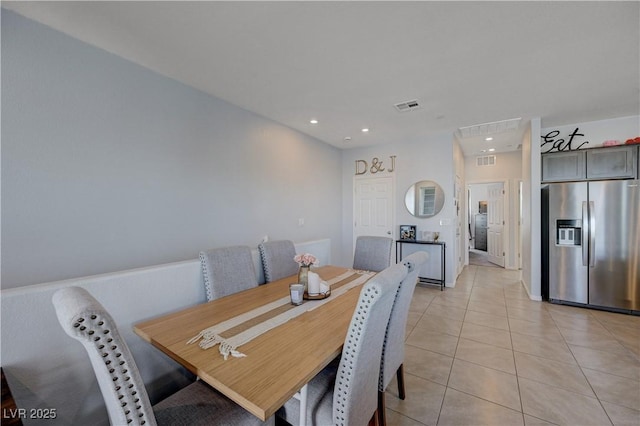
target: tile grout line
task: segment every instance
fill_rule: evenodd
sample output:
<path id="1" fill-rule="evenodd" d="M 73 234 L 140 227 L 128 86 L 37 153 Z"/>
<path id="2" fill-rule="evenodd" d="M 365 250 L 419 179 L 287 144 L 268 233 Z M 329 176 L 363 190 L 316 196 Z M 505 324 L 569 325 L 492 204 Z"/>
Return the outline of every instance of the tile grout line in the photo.
<path id="1" fill-rule="evenodd" d="M 449 383 L 454 364 L 456 359 L 456 355 L 460 341 L 460 334 L 457 338 L 456 346 L 447 378 L 447 382 L 445 386 L 445 392 L 443 396 L 438 414 L 438 417 L 436 421 L 436 425 L 438 425 L 441 417 L 445 399 L 446 399 L 449 388 L 450 390 Z M 469 301 L 474 288 L 477 274 L 477 268 L 475 268 L 470 292 L 469 299 L 466 306 L 468 306 Z M 466 315 L 467 310 L 465 308 L 465 315 L 462 320 L 462 324 L 460 333 L 462 333 L 462 327 L 464 327 L 464 319 Z"/>
<path id="2" fill-rule="evenodd" d="M 583 367 L 578 361 L 572 349 L 570 344 L 567 342 L 565 337 L 562 333 L 555 318 L 551 314 L 552 321 L 554 325 L 559 332 L 562 337 L 563 341 L 567 347 L 575 361 L 586 382 L 593 393 L 600 406 L 610 423 L 614 425 L 612 420 L 599 397 L 588 378 L 584 372 Z M 599 324 L 601 322 L 594 317 Z M 593 316 L 590 312 L 588 316 Z"/>
<path id="3" fill-rule="evenodd" d="M 518 372 L 518 367 L 515 358 L 515 352 L 512 335 L 511 324 L 511 319 L 508 315 L 508 310 L 507 313 L 507 322 L 509 329 L 509 337 L 511 345 L 511 352 L 513 360 L 514 366 L 519 399 L 522 419 L 523 425 L 526 425 L 525 414 L 523 399 L 520 384 L 520 378 Z M 505 298 L 505 305 L 506 303 L 506 296 Z M 503 295 L 504 297 L 504 290 Z"/>

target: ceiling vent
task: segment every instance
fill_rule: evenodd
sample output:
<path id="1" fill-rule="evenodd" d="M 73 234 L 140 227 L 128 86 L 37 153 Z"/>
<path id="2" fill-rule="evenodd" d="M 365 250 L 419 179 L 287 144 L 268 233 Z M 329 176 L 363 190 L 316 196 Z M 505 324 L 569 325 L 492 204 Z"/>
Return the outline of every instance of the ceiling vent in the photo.
<path id="1" fill-rule="evenodd" d="M 421 108 L 421 107 L 417 99 L 413 99 L 415 100 L 411 100 L 395 104 L 394 107 L 400 112 L 406 112 Z"/>
<path id="2" fill-rule="evenodd" d="M 497 134 L 518 129 L 521 119 L 521 118 L 512 119 L 499 121 L 480 124 L 466 127 L 462 127 L 458 129 L 461 138 L 465 138 L 483 136 Z"/>
<path id="3" fill-rule="evenodd" d="M 494 155 L 488 155 L 486 156 L 481 156 L 476 158 L 476 165 L 479 166 L 494 166 L 496 163 L 496 156 Z"/>

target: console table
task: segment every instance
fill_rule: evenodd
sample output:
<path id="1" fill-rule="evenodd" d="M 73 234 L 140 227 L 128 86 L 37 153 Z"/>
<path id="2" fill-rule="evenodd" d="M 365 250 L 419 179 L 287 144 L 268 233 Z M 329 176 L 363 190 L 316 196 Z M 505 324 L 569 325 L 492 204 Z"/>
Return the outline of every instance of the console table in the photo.
<path id="1" fill-rule="evenodd" d="M 404 244 L 410 244 L 433 245 L 439 246 L 440 248 L 441 273 L 440 278 L 423 277 L 419 275 L 419 282 L 426 284 L 439 284 L 442 292 L 445 286 L 446 268 L 446 243 L 444 242 L 413 240 L 396 240 L 396 263 L 401 261 L 403 257 L 402 254 L 402 249 Z"/>

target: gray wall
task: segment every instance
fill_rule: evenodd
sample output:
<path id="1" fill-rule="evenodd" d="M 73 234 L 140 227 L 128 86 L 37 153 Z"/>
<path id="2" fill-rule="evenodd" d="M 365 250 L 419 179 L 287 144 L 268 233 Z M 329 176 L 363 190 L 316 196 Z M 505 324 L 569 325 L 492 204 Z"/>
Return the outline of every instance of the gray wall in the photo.
<path id="1" fill-rule="evenodd" d="M 340 259 L 342 187 L 340 151 L 313 138 L 239 108 L 8 11 L 2 9 L 2 288 L 6 288 L 196 258 L 199 250 L 233 244 L 257 245 L 266 234 L 272 239 L 288 238 L 297 242 L 330 237 L 335 258 Z M 304 219 L 304 227 L 297 226 L 300 218 Z"/>
<path id="2" fill-rule="evenodd" d="M 454 203 L 454 167 L 453 138 L 451 134 L 434 136 L 428 140 L 345 150 L 343 154 L 343 248 L 345 260 L 353 254 L 353 217 L 355 160 L 364 160 L 371 164 L 372 158 L 377 157 L 384 162 L 385 168 L 390 165 L 389 157 L 395 155 L 395 171 L 389 175 L 395 175 L 395 224 L 393 238 L 398 239 L 399 225 L 415 225 L 418 233 L 424 230 L 440 232 L 440 240 L 447 242 L 446 259 L 446 283 L 451 286 L 456 279 L 455 229 L 456 219 Z M 441 186 L 445 194 L 445 203 L 441 212 L 432 218 L 417 218 L 412 216 L 405 207 L 404 199 L 407 189 L 414 183 L 421 180 L 433 180 Z M 429 267 L 439 269 L 439 252 L 431 246 L 427 249 L 434 249 L 431 254 Z M 449 221 L 449 225 L 440 225 L 441 220 Z M 366 174 L 365 177 L 375 177 L 380 174 Z"/>

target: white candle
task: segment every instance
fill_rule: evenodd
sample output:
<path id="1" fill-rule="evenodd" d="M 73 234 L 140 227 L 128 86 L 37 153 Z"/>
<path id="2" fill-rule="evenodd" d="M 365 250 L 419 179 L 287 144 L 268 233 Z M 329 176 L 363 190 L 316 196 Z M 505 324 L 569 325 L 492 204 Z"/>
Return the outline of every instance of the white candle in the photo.
<path id="1" fill-rule="evenodd" d="M 307 290 L 309 295 L 316 295 L 320 293 L 320 279 L 319 275 L 313 272 L 309 272 L 308 275 L 308 285 Z"/>
<path id="2" fill-rule="evenodd" d="M 291 303 L 294 305 L 298 305 L 302 304 L 303 300 L 304 286 L 303 284 L 296 283 L 290 285 L 290 291 Z"/>

